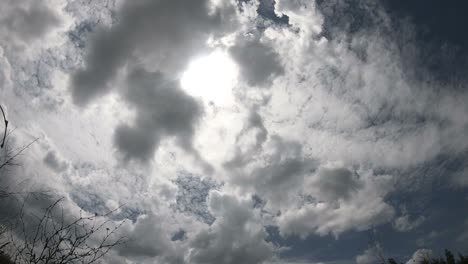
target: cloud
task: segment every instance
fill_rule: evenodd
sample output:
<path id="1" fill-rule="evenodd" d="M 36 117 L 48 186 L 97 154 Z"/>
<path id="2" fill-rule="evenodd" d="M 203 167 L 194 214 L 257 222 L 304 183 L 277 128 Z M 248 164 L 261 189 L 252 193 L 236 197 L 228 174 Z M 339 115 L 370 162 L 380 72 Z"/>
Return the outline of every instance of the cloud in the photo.
<path id="1" fill-rule="evenodd" d="M 374 249 L 366 249 L 363 253 L 357 256 L 355 260 L 357 264 L 370 264 L 377 263 L 380 261 L 378 257 L 377 256 L 377 251 L 376 253 Z"/>
<path id="2" fill-rule="evenodd" d="M 413 254 L 412 258 L 407 261 L 406 264 L 410 264 L 421 263 L 424 259 L 431 258 L 433 253 L 432 250 L 428 249 L 417 249 Z"/>
<path id="3" fill-rule="evenodd" d="M 252 205 L 246 201 L 239 201 L 235 197 L 215 191 L 211 191 L 209 198 L 209 206 L 210 210 L 216 219 L 211 227 L 198 233 L 190 243 L 191 249 L 188 259 L 188 263 L 202 263 L 206 264 L 217 263 L 227 264 L 242 263 L 250 263 L 248 264 L 262 263 L 273 256 L 274 249 L 273 245 L 265 241 L 266 236 L 266 232 L 259 221 L 258 215 L 252 211 Z"/>
<path id="4" fill-rule="evenodd" d="M 392 177 L 385 175 L 373 175 L 372 172 L 366 172 L 361 179 L 363 186 L 354 193 L 347 199 L 329 202 L 327 201 L 321 201 L 320 192 L 318 194 L 310 193 L 311 198 L 315 198 L 310 201 L 306 201 L 297 208 L 291 208 L 283 211 L 278 218 L 278 224 L 280 229 L 280 233 L 285 236 L 292 235 L 297 235 L 304 238 L 309 234 L 325 235 L 332 234 L 337 237 L 344 232 L 352 230 L 360 231 L 367 230 L 373 226 L 379 225 L 390 221 L 394 215 L 394 208 L 385 202 L 385 195 L 391 191 L 391 183 Z"/>
<path id="5" fill-rule="evenodd" d="M 325 235 L 330 233 L 337 236 L 343 232 L 351 230 L 366 230 L 373 226 L 387 222 L 393 218 L 394 209 L 384 201 L 385 197 L 392 189 L 391 176 L 383 175 L 374 175 L 370 172 L 366 172 L 362 177 L 348 169 L 341 167 L 320 165 L 318 161 L 305 158 L 301 145 L 297 142 L 284 140 L 277 136 L 271 136 L 260 148 L 259 154 L 254 154 L 251 160 L 236 167 L 231 163 L 229 168 L 232 175 L 229 181 L 243 190 L 247 190 L 265 200 L 265 210 L 275 216 L 279 210 L 277 221 L 282 235 L 288 235 L 295 234 L 305 238 L 309 234 Z"/>
<path id="6" fill-rule="evenodd" d="M 9 44 L 28 45 L 28 43 L 35 41 L 42 38 L 50 32 L 54 28 L 60 25 L 61 21 L 61 18 L 57 11 L 45 1 L 36 2 L 38 1 L 14 0 L 5 1 L 0 9 L 0 23 L 2 24 L 2 28 L 0 31 L 0 35 L 2 39 L 2 44 L 9 46 Z"/>
<path id="7" fill-rule="evenodd" d="M 235 169 L 243 166 L 250 162 L 250 156 L 258 154 L 259 151 L 261 151 L 263 144 L 267 141 L 268 137 L 268 132 L 265 127 L 263 121 L 262 117 L 256 111 L 252 110 L 249 114 L 245 124 L 235 137 L 234 151 L 233 156 L 223 165 L 228 169 Z"/>
<path id="8" fill-rule="evenodd" d="M 216 37 L 231 29 L 236 22 L 236 10 L 230 1 L 219 3 L 206 0 L 192 1 L 188 4 L 182 1 L 147 1 L 122 3 L 117 13 L 118 22 L 96 30 L 91 38 L 84 61 L 84 67 L 76 71 L 71 78 L 71 89 L 73 102 L 78 105 L 85 105 L 99 95 L 103 95 L 120 86 L 120 79 L 128 79 L 124 91 L 120 93 L 123 100 L 136 111 L 135 122 L 123 122 L 115 128 L 114 143 L 124 158 L 145 161 L 150 160 L 164 138 L 175 138 L 177 144 L 194 156 L 207 173 L 211 168 L 192 146 L 192 139 L 198 121 L 203 112 L 202 106 L 192 98 L 186 95 L 179 86 L 180 75 L 190 59 L 210 49 L 207 42 L 210 37 Z M 125 77 L 125 72 L 129 72 L 129 76 Z"/>
<path id="9" fill-rule="evenodd" d="M 277 221 L 281 234 L 286 236 L 294 234 L 304 237 L 310 234 L 326 235 L 330 233 L 337 236 L 343 232 L 351 230 L 366 230 L 373 226 L 388 222 L 393 218 L 394 208 L 385 202 L 385 197 L 392 189 L 392 177 L 387 175 L 374 175 L 370 172 L 365 172 L 363 177 L 347 168 L 335 165 L 329 166 L 313 159 L 306 158 L 300 142 L 285 140 L 278 136 L 268 136 L 257 129 L 257 140 L 249 141 L 247 145 L 238 143 L 242 148 L 237 149 L 237 157 L 244 157 L 247 153 L 251 159 L 247 160 L 236 158 L 227 163 L 227 168 L 232 175 L 229 180 L 234 186 L 241 187 L 241 190 L 257 195 L 266 202 L 263 209 L 271 215 L 278 214 Z M 248 119 L 247 126 L 238 134 L 237 139 L 241 139 L 244 135 L 248 135 L 252 140 L 252 134 L 248 134 L 249 129 L 263 126 L 263 122 L 255 122 L 256 126 Z M 257 115 L 255 120 L 262 121 L 261 117 Z M 250 150 L 249 152 L 243 152 L 239 149 Z"/>
<path id="10" fill-rule="evenodd" d="M 129 75 L 126 88 L 122 95 L 125 100 L 132 107 L 136 109 L 136 118 L 134 126 L 123 124 L 116 128 L 115 135 L 115 143 L 118 149 L 123 153 L 126 158 L 133 159 L 133 158 L 145 161 L 152 158 L 161 138 L 171 136 L 175 137 L 178 144 L 186 150 L 193 151 L 192 140 L 193 135 L 197 121 L 203 111 L 202 108 L 195 99 L 185 94 L 179 87 L 179 83 L 166 79 L 161 72 L 154 73 L 148 72 L 142 69 L 137 69 Z"/>
<path id="11" fill-rule="evenodd" d="M 308 45 L 307 42 L 314 41 L 316 35 L 317 35 L 322 31 L 323 17 L 319 12 L 316 12 L 316 3 L 304 0 L 294 0 L 292 1 L 280 0 L 275 2 L 275 13 L 280 16 L 285 15 L 289 18 L 289 24 L 293 26 L 300 36 L 299 39 L 306 38 L 304 42 L 299 45 L 305 44 Z M 310 37 L 314 37 L 312 39 L 306 39 Z"/>
<path id="12" fill-rule="evenodd" d="M 168 224 L 170 219 L 152 214 L 140 216 L 134 226 L 126 226 L 122 233 L 127 237 L 129 241 L 126 245 L 122 246 L 117 249 L 120 256 L 129 257 L 142 260 L 157 257 L 166 263 L 176 264 L 177 263 L 184 263 L 183 258 L 183 252 L 179 245 L 171 240 L 171 228 Z"/>
<path id="13" fill-rule="evenodd" d="M 308 40 L 298 41 L 314 30 L 315 25 L 306 23 L 305 12 L 309 13 L 309 19 L 316 15 L 313 8 L 306 8 L 306 4 L 296 6 L 286 3 L 283 11 L 286 15 L 293 14 L 292 21 L 297 20 L 298 31 L 294 34 L 284 29 L 268 29 L 267 33 L 280 57 L 287 57 L 285 78 L 278 78 L 272 93 L 271 101 L 266 107 L 264 119 L 274 120 L 265 127 L 270 131 L 289 136 L 310 146 L 309 154 L 318 159 L 335 160 L 352 163 L 369 164 L 374 167 L 394 169 L 411 168 L 434 158 L 441 153 L 451 154 L 458 153 L 466 148 L 465 144 L 453 144 L 466 141 L 463 137 L 466 121 L 464 114 L 467 110 L 459 104 L 455 104 L 456 98 L 465 98 L 467 93 L 461 90 L 455 92 L 449 87 L 443 89 L 429 78 L 421 80 L 413 75 L 414 68 L 408 66 L 413 58 L 399 49 L 400 41 L 407 40 L 415 49 L 419 43 L 410 41 L 410 33 L 401 32 L 402 37 L 393 40 L 382 33 L 383 29 L 363 30 L 347 37 L 341 35 L 333 39 L 325 39 L 317 34 Z M 456 114 L 448 115 L 448 107 Z"/>
<path id="14" fill-rule="evenodd" d="M 460 192 L 465 192 L 468 111 L 465 84 L 442 84 L 417 65 L 415 51 L 423 47 L 407 20 L 393 28 L 381 6 L 363 1 L 243 1 L 173 0 L 108 1 L 102 2 L 49 0 L 41 1 L 8 1 L 0 9 L 0 21 L 7 26 L 0 30 L 0 91 L 18 135 L 18 146 L 37 136 L 45 140 L 25 154 L 24 167 L 1 173 L 0 185 L 25 181 L 26 190 L 46 187 L 68 198 L 70 211 L 101 212 L 124 205 L 110 220 L 116 222 L 127 219 L 123 232 L 130 240 L 127 246 L 110 253 L 108 261 L 148 263 L 283 263 L 285 258 L 291 259 L 310 243 L 318 240 L 317 253 L 326 245 L 335 248 L 341 242 L 327 244 L 329 234 L 340 240 L 343 233 L 378 228 L 390 223 L 395 231 L 425 230 L 424 217 L 404 211 L 397 215 L 395 209 L 408 201 L 393 198 L 409 188 L 414 196 L 421 192 L 440 195 L 421 182 L 448 182 Z M 213 50 L 223 50 L 238 64 L 241 75 L 230 106 L 207 104 L 186 94 L 179 84 L 180 76 L 192 59 L 208 54 Z M 370 263 L 372 253 L 368 249 L 355 258 L 358 263 Z M 278 235 L 268 234 L 267 226 L 280 230 Z M 41 206 L 32 204 L 25 210 L 38 211 Z M 292 249 L 286 252 L 276 247 L 277 243 Z M 339 251 L 336 257 L 357 255 Z M 342 12 L 346 6 L 354 12 Z M 412 236 L 414 231 L 399 235 Z M 460 241 L 467 237 L 462 231 Z M 207 169 L 199 173 L 198 166 Z M 307 240 L 291 238 L 296 235 Z"/>
<path id="15" fill-rule="evenodd" d="M 2 96 L 5 105 L 9 102 L 5 99 L 12 100 L 10 92 L 14 92 L 13 96 L 20 96 L 43 97 L 40 103 L 45 104 L 51 104 L 51 101 L 60 101 L 60 98 L 56 98 L 57 93 L 51 96 L 45 92 L 45 88 L 51 88 L 54 84 L 53 75 L 58 71 L 56 62 L 60 60 L 57 55 L 61 53 L 61 48 L 67 42 L 64 33 L 73 22 L 73 18 L 65 10 L 66 0 L 55 0 L 39 1 L 21 0 L 15 1 L 5 0 L 0 8 L 0 22 L 2 26 L 0 30 L 0 52 L 2 68 L 0 72 L 0 80 Z"/>
<path id="16" fill-rule="evenodd" d="M 395 229 L 401 232 L 404 232 L 412 230 L 416 228 L 422 224 L 425 220 L 425 217 L 421 216 L 420 216 L 413 220 L 411 220 L 409 214 L 405 214 L 395 219 L 393 225 Z"/>
<path id="17" fill-rule="evenodd" d="M 317 175 L 310 184 L 316 189 L 318 193 L 318 197 L 327 201 L 332 201 L 337 200 L 341 198 L 345 200 L 351 198 L 352 194 L 359 191 L 363 187 L 364 183 L 359 179 L 357 174 L 347 169 L 343 168 L 321 168 Z"/>
<path id="18" fill-rule="evenodd" d="M 271 136 L 259 150 L 257 154 L 251 153 L 249 161 L 235 168 L 231 162 L 228 168 L 232 174 L 230 181 L 244 190 L 249 190 L 253 193 L 267 200 L 269 207 L 279 209 L 277 206 L 287 206 L 296 201 L 301 194 L 303 181 L 305 181 L 305 177 L 312 173 L 317 168 L 317 163 L 311 159 L 304 158 L 302 148 L 298 142 L 285 140 L 278 136 Z M 240 156 L 244 156 L 243 152 Z"/>
<path id="19" fill-rule="evenodd" d="M 50 150 L 44 158 L 44 163 L 52 169 L 58 172 L 64 171 L 69 166 L 66 161 L 65 161 L 60 157 L 58 155 L 56 151 Z"/>
<path id="20" fill-rule="evenodd" d="M 261 42 L 261 40 L 254 37 L 250 38 L 247 36 L 239 37 L 235 45 L 229 48 L 229 52 L 233 58 L 239 65 L 241 75 L 250 86 L 264 86 L 268 87 L 273 78 L 284 73 L 279 56 L 271 47 L 266 44 Z"/>
<path id="21" fill-rule="evenodd" d="M 122 231 L 122 235 L 128 238 L 127 245 L 117 248 L 118 255 L 146 263 L 155 258 L 166 263 L 253 263 L 262 263 L 274 256 L 275 246 L 265 241 L 266 233 L 257 212 L 255 212 L 250 201 L 216 191 L 211 191 L 208 200 L 208 211 L 216 218 L 210 226 L 206 225 L 188 224 L 182 215 L 171 213 L 162 208 L 158 212 L 140 216 L 134 224 L 127 223 Z M 184 233 L 183 239 L 174 240 L 173 235 L 179 233 L 182 229 Z"/>
<path id="22" fill-rule="evenodd" d="M 453 171 L 450 170 L 447 172 L 451 174 L 451 179 L 452 183 L 455 188 L 459 187 L 464 188 L 462 187 L 468 186 L 468 164 L 466 161 L 467 156 L 465 152 L 459 156 L 455 156 L 453 162 L 452 160 L 453 165 L 451 169 L 453 168 L 455 170 Z"/>
<path id="23" fill-rule="evenodd" d="M 128 63 L 133 64 L 138 63 L 146 65 L 150 70 L 158 70 L 163 72 L 177 75 L 182 67 L 186 64 L 189 58 L 206 48 L 206 42 L 211 35 L 220 34 L 225 29 L 230 27 L 234 19 L 233 15 L 234 9 L 228 9 L 229 5 L 223 5 L 223 9 L 215 7 L 209 0 L 198 0 L 187 2 L 179 0 L 175 1 L 156 1 L 147 0 L 135 2 L 124 2 L 118 13 L 119 21 L 109 29 L 101 29 L 93 38 L 85 60 L 85 67 L 76 72 L 72 78 L 71 89 L 75 104 L 84 105 L 97 96 L 104 94 L 111 89 L 110 81 L 114 78 L 121 67 Z"/>

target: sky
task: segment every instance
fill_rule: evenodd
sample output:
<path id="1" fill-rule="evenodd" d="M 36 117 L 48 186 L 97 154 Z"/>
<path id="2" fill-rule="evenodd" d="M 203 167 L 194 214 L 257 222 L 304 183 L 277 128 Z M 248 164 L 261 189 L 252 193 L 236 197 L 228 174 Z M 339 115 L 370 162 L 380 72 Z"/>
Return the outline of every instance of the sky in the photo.
<path id="1" fill-rule="evenodd" d="M 466 254 L 468 249 L 468 99 L 468 35 L 463 33 L 468 5 L 461 1 L 410 0 L 137 0 L 133 1 L 117 0 L 3 0 L 0 5 L 0 101 L 10 122 L 8 143 L 13 149 L 39 139 L 16 159 L 19 165 L 0 171 L 0 186 L 12 191 L 43 192 L 41 196 L 31 200 L 5 199 L 0 200 L 0 217 L 24 207 L 25 212 L 37 212 L 63 196 L 63 208 L 71 215 L 78 215 L 80 211 L 95 214 L 116 210 L 108 219 L 115 224 L 122 224 L 119 235 L 128 238 L 127 244 L 116 247 L 103 259 L 104 263 L 224 264 L 377 263 L 376 251 L 408 264 L 425 254 L 440 255 L 445 247 Z"/>

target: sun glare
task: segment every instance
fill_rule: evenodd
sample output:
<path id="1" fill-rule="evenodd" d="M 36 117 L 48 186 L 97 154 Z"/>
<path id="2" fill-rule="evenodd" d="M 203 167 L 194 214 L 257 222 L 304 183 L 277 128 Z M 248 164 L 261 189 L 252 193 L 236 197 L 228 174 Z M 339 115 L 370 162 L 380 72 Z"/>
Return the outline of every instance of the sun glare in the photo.
<path id="1" fill-rule="evenodd" d="M 232 97 L 232 90 L 236 83 L 238 71 L 236 64 L 232 60 L 225 52 L 217 50 L 206 56 L 197 59 L 191 62 L 186 70 L 183 74 L 181 80 L 181 86 L 186 92 L 195 97 L 198 97 L 205 101 L 217 104 L 226 104 Z"/>

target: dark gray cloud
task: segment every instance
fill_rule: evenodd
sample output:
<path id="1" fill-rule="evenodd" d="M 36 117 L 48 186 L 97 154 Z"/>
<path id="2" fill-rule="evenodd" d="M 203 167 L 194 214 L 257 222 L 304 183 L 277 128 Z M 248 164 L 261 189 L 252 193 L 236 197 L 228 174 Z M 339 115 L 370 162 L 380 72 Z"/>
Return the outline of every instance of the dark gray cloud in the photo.
<path id="1" fill-rule="evenodd" d="M 169 220 L 154 214 L 150 214 L 139 217 L 136 223 L 133 227 L 124 227 L 123 234 L 127 236 L 129 243 L 118 247 L 117 250 L 120 256 L 129 257 L 141 261 L 150 258 L 157 258 L 165 263 L 176 264 L 180 264 L 184 263 L 183 257 L 184 253 L 171 239 L 170 230 L 164 229 L 167 222 Z"/>
<path id="2" fill-rule="evenodd" d="M 140 68 L 142 70 L 131 70 L 126 90 L 122 94 L 122 98 L 137 111 L 134 124 L 123 123 L 116 128 L 114 139 L 115 144 L 125 157 L 146 160 L 152 157 L 161 140 L 166 137 L 174 137 L 180 146 L 194 155 L 208 172 L 212 169 L 206 164 L 192 146 L 192 138 L 198 118 L 202 113 L 202 109 L 194 99 L 187 96 L 179 87 L 177 79 L 190 59 L 208 48 L 206 44 L 207 39 L 230 29 L 235 22 L 235 8 L 228 3 L 222 3 L 217 7 L 209 0 L 184 1 L 146 1 L 123 3 L 115 18 L 115 22 L 108 28 L 96 29 L 88 47 L 84 62 L 84 67 L 73 74 L 71 86 L 73 101 L 79 105 L 84 105 L 97 96 L 107 93 L 117 84 L 111 84 L 118 72 L 125 67 L 129 69 Z"/>
<path id="3" fill-rule="evenodd" d="M 301 195 L 301 186 L 305 178 L 316 170 L 318 163 L 317 161 L 304 157 L 302 147 L 298 142 L 294 141 L 286 140 L 278 136 L 274 135 L 269 137 L 268 141 L 259 147 L 259 151 L 251 154 L 247 153 L 251 158 L 240 163 L 231 162 L 227 164 L 233 175 L 230 180 L 235 184 L 253 192 L 262 198 L 266 198 L 274 207 L 283 204 L 287 204 Z"/>
<path id="4" fill-rule="evenodd" d="M 198 119 L 203 112 L 202 108 L 195 99 L 184 93 L 179 87 L 179 83 L 168 79 L 160 72 L 148 72 L 142 69 L 136 69 L 129 75 L 126 87 L 122 93 L 122 96 L 130 106 L 136 110 L 136 119 L 133 125 L 123 124 L 116 128 L 115 133 L 115 144 L 125 157 L 131 159 L 147 160 L 153 157 L 154 153 L 158 146 L 161 139 L 165 137 L 174 137 L 179 145 L 186 150 L 193 151 L 192 139 Z"/>
<path id="5" fill-rule="evenodd" d="M 57 152 L 52 150 L 51 152 L 50 150 L 44 158 L 44 163 L 52 169 L 58 172 L 64 171 L 68 166 L 69 165 L 58 156 Z"/>
<path id="6" fill-rule="evenodd" d="M 211 34 L 216 34 L 230 27 L 234 23 L 232 14 L 235 10 L 228 5 L 221 9 L 211 7 L 211 2 L 206 0 L 184 1 L 180 0 L 172 1 L 159 1 L 146 0 L 125 2 L 118 13 L 117 20 L 114 26 L 108 29 L 102 29 L 96 33 L 92 41 L 85 60 L 85 67 L 74 74 L 71 87 L 74 102 L 81 105 L 85 104 L 98 95 L 104 94 L 112 88 L 109 83 L 120 69 L 128 60 L 139 63 L 145 63 L 151 68 L 173 74 L 181 68 L 194 53 L 201 52 L 205 47 L 206 41 Z"/>
<path id="7" fill-rule="evenodd" d="M 329 200 L 333 201 L 341 198 L 344 199 L 349 199 L 352 194 L 356 192 L 363 187 L 364 182 L 361 182 L 358 175 L 350 170 L 343 168 L 334 168 L 330 169 L 324 168 L 325 169 L 320 169 L 317 176 L 312 183 L 316 189 L 317 188 L 320 194 L 318 198 L 324 198 L 325 200 Z"/>
<path id="8" fill-rule="evenodd" d="M 235 61 L 239 64 L 241 77 L 245 79 L 248 84 L 254 86 L 262 86 L 267 85 L 271 82 L 273 78 L 284 73 L 283 67 L 281 63 L 279 55 L 269 46 L 256 38 L 251 39 L 243 37 L 245 38 L 239 38 L 237 43 L 229 50 L 231 55 Z"/>
<path id="9" fill-rule="evenodd" d="M 234 264 L 241 263 L 252 264 L 263 263 L 268 260 L 273 256 L 274 249 L 273 245 L 265 241 L 266 233 L 263 227 L 259 222 L 258 216 L 252 210 L 254 206 L 244 201 L 240 201 L 234 197 L 221 193 L 215 191 L 210 193 L 209 204 L 210 210 L 217 219 L 210 228 L 202 231 L 195 236 L 190 244 L 192 248 L 189 255 L 189 263 L 210 264 L 220 263 L 221 264 Z"/>
<path id="10" fill-rule="evenodd" d="M 44 1 L 7 0 L 2 3 L 2 7 L 0 10 L 0 23 L 2 27 L 0 34 L 5 41 L 7 39 L 13 42 L 17 40 L 28 42 L 35 40 L 45 35 L 53 28 L 60 24 L 61 20 L 54 10 L 47 5 Z"/>
<path id="11" fill-rule="evenodd" d="M 77 72 L 73 77 L 72 86 L 72 93 L 74 102 L 78 104 L 85 104 L 93 98 L 101 94 L 110 89 L 107 82 L 115 75 L 118 69 L 124 61 L 128 52 L 129 45 L 127 38 L 122 38 L 118 35 L 111 32 L 107 32 L 103 30 L 96 36 L 92 47 L 87 55 L 86 68 Z"/>

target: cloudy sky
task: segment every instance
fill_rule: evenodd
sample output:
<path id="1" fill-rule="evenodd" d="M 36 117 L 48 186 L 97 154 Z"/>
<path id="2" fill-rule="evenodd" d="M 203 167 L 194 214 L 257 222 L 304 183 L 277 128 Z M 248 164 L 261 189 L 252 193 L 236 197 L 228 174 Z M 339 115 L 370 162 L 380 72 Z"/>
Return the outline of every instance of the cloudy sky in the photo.
<path id="1" fill-rule="evenodd" d="M 226 264 L 289 263 L 375 263 L 374 246 L 404 263 L 424 250 L 439 254 L 445 247 L 465 253 L 468 248 L 468 96 L 468 36 L 464 31 L 468 4 L 454 1 L 391 0 L 385 1 L 359 0 L 128 0 L 2 0 L 0 4 L 0 104 L 5 108 L 10 124 L 9 144 L 19 147 L 39 138 L 17 161 L 22 165 L 1 171 L 0 185 L 29 191 L 48 190 L 50 200 L 65 196 L 65 207 L 71 212 L 103 213 L 121 207 L 110 220 L 124 223 L 119 232 L 130 240 L 126 245 L 115 248 L 104 260 L 108 263 Z M 39 210 L 45 203 L 26 203 L 26 210 Z M 2 210 L 14 210 L 16 206 L 2 201 Z"/>

